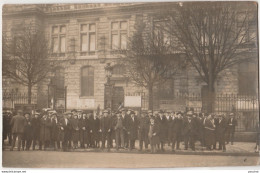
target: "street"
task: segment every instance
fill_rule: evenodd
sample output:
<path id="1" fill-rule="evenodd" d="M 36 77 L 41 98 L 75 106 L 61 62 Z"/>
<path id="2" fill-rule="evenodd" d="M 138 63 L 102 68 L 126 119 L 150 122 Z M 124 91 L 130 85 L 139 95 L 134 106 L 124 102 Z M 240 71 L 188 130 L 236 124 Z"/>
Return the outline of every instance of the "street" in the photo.
<path id="1" fill-rule="evenodd" d="M 188 155 L 166 154 L 149 154 L 127 153 L 119 153 L 97 152 L 66 152 L 44 151 L 23 151 L 19 152 L 15 151 L 12 152 L 8 151 L 3 151 L 3 167 L 44 168 L 111 168 L 162 168 L 169 167 L 173 168 L 188 167 L 206 167 L 229 166 L 253 166 L 259 164 L 259 157 L 255 156 L 230 156 Z"/>

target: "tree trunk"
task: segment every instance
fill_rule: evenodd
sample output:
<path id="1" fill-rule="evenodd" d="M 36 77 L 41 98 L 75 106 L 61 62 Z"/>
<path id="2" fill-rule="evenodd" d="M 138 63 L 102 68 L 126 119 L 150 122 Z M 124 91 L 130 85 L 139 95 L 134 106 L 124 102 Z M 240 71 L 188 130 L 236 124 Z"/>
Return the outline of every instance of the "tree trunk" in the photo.
<path id="1" fill-rule="evenodd" d="M 31 99 L 32 91 L 31 93 L 32 87 L 30 83 L 28 86 L 28 104 L 31 104 Z"/>
<path id="2" fill-rule="evenodd" d="M 207 112 L 210 113 L 214 112 L 215 97 L 215 94 L 214 83 L 211 83 L 208 87 L 208 105 Z"/>
<path id="3" fill-rule="evenodd" d="M 153 86 L 149 86 L 148 90 L 149 100 L 149 110 L 153 110 Z"/>
<path id="4" fill-rule="evenodd" d="M 215 82 L 213 68 L 213 60 L 214 59 L 210 58 L 209 67 L 209 76 L 208 91 L 208 106 L 207 111 L 208 113 L 212 113 L 214 111 L 215 95 L 214 84 Z"/>

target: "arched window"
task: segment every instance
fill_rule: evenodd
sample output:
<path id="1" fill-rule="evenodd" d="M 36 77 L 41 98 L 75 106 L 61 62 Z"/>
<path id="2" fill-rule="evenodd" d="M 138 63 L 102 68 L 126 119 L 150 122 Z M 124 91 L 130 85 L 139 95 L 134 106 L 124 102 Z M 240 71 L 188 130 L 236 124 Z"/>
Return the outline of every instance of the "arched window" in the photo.
<path id="1" fill-rule="evenodd" d="M 90 66 L 86 66 L 81 69 L 81 96 L 94 96 L 94 68 Z"/>

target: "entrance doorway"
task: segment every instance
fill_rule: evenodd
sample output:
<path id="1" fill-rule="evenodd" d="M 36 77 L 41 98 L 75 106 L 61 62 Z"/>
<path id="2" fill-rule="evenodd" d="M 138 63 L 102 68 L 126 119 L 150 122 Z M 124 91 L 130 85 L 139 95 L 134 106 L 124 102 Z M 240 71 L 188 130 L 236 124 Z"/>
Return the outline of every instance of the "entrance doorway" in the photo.
<path id="1" fill-rule="evenodd" d="M 124 88 L 122 87 L 113 87 L 112 102 L 112 109 L 113 111 L 117 111 L 121 104 L 122 105 L 124 102 Z"/>

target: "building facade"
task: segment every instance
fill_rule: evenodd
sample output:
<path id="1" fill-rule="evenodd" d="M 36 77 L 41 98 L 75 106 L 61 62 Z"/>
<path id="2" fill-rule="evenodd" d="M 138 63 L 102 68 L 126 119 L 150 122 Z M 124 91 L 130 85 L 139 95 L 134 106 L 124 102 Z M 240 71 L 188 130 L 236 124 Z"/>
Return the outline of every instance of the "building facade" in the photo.
<path id="1" fill-rule="evenodd" d="M 99 108 L 111 107 L 115 110 L 123 104 L 125 96 L 142 96 L 142 109 L 148 109 L 147 89 L 135 85 L 129 78 L 124 75 L 126 67 L 121 64 L 119 60 L 122 58 L 116 50 L 127 48 L 128 40 L 134 34 L 136 21 L 140 19 L 146 22 L 148 26 L 153 27 L 154 14 L 162 12 L 165 8 L 171 8 L 179 4 L 177 3 L 125 3 L 121 4 L 81 4 L 17 5 L 5 5 L 3 8 L 3 30 L 9 37 L 18 27 L 29 25 L 43 31 L 52 48 L 52 58 L 62 61 L 66 60 L 66 63 L 62 63 L 49 77 L 33 88 L 33 92 L 38 96 L 34 102 L 39 109 L 48 107 L 71 110 L 72 109 L 93 110 Z M 199 75 L 194 68 L 190 67 L 184 70 L 178 76 L 159 87 L 155 88 L 154 97 L 154 109 L 162 109 L 183 110 L 188 107 L 195 108 L 199 111 L 202 107 L 202 100 L 203 90 L 206 84 L 200 79 Z M 221 77 L 217 80 L 215 88 L 217 94 L 250 94 L 256 96 L 258 93 L 258 84 L 257 80 L 258 76 L 258 63 L 244 63 L 223 71 Z M 3 76 L 3 92 L 13 92 L 22 93 L 27 92 L 26 87 L 19 85 L 14 81 Z M 185 100 L 175 97 L 180 94 L 197 95 L 198 100 Z M 258 56 L 257 51 L 249 51 L 247 56 Z M 12 107 L 14 104 L 5 104 L 4 107 Z M 232 111 L 231 105 L 224 111 Z M 257 33 L 256 25 L 253 33 Z"/>

